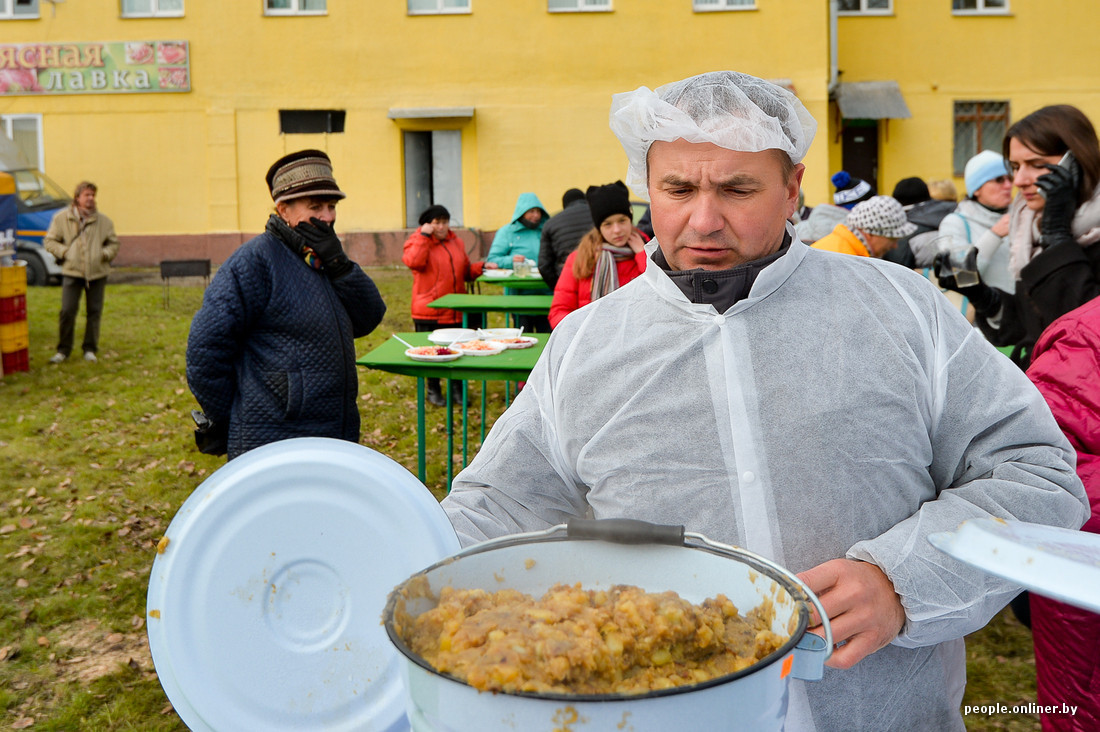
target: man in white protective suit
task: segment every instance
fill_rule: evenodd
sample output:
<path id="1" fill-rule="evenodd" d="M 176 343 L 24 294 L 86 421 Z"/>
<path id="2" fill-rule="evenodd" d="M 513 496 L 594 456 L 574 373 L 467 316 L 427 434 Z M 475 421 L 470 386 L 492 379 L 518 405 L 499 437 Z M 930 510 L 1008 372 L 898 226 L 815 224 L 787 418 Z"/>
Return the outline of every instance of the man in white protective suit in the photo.
<path id="1" fill-rule="evenodd" d="M 726 70 L 613 96 L 610 123 L 629 157 L 628 181 L 638 195 L 648 191 L 655 237 L 646 247 L 651 263 L 641 277 L 563 319 L 518 398 L 496 424 L 476 458 L 458 477 L 443 505 L 463 543 L 551 526 L 575 517 L 630 518 L 675 525 L 760 553 L 793 570 L 819 595 L 838 644 L 821 682 L 792 682 L 788 730 L 963 730 L 960 707 L 965 681 L 964 635 L 983 627 L 1021 588 L 953 560 L 926 541 L 931 532 L 956 529 L 963 519 L 992 516 L 1078 529 L 1088 516 L 1085 494 L 1075 472 L 1075 455 L 1036 389 L 1019 369 L 995 350 L 925 278 L 894 263 L 809 249 L 789 226 L 816 123 L 792 93 L 754 77 Z"/>

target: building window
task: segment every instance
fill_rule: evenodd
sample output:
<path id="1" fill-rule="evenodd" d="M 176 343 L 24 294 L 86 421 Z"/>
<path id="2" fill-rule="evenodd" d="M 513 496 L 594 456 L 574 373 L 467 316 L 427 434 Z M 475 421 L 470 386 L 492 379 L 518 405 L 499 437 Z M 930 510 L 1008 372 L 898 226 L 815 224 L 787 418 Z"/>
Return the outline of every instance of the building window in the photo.
<path id="1" fill-rule="evenodd" d="M 693 10 L 697 12 L 745 9 L 755 9 L 755 0 L 693 0 Z"/>
<path id="2" fill-rule="evenodd" d="M 184 13 L 184 0 L 122 0 L 122 17 L 182 17 Z"/>
<path id="3" fill-rule="evenodd" d="M 316 15 L 325 14 L 327 10 L 326 6 L 327 0 L 264 0 L 265 15 Z"/>
<path id="4" fill-rule="evenodd" d="M 25 18 L 35 18 L 39 17 L 39 0 L 0 0 L 0 19 Z"/>
<path id="5" fill-rule="evenodd" d="M 985 150 L 1001 151 L 1004 138 L 1009 122 L 1009 103 L 1005 101 L 966 101 L 954 103 L 954 139 L 953 168 L 955 176 L 962 176 L 966 162 L 978 152 Z"/>
<path id="6" fill-rule="evenodd" d="M 430 131 L 403 131 L 405 178 L 406 222 L 407 228 L 416 228 L 420 214 L 431 205 L 438 204 L 445 206 L 451 214 L 451 225 L 463 226 L 462 170 L 461 165 L 461 130 L 434 130 Z"/>
<path id="7" fill-rule="evenodd" d="M 342 110 L 279 110 L 280 134 L 303 134 L 344 133 L 346 112 Z"/>
<path id="8" fill-rule="evenodd" d="M 12 140 L 31 166 L 39 170 L 44 169 L 44 156 L 42 134 L 42 119 L 40 114 L 20 114 L 16 115 L 0 115 L 0 133 L 5 135 Z"/>
<path id="9" fill-rule="evenodd" d="M 412 15 L 421 14 L 436 14 L 471 13 L 471 0 L 407 0 L 407 4 L 408 14 Z"/>
<path id="10" fill-rule="evenodd" d="M 612 11 L 611 0 L 548 0 L 548 11 L 553 12 L 607 11 Z"/>
<path id="11" fill-rule="evenodd" d="M 954 13 L 963 14 L 971 13 L 976 14 L 1004 14 L 1009 11 L 1008 0 L 952 0 L 952 9 Z"/>
<path id="12" fill-rule="evenodd" d="M 892 0 L 838 0 L 838 12 L 841 14 L 892 14 Z"/>

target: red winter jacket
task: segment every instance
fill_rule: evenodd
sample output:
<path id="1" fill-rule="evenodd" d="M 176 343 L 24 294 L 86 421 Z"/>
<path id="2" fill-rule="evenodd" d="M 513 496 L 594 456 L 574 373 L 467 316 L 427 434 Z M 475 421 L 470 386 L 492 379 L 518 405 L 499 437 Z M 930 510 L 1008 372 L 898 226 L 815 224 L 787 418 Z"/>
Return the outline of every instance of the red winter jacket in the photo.
<path id="1" fill-rule="evenodd" d="M 465 282 L 474 280 L 483 273 L 484 262 L 471 263 L 465 251 L 464 245 L 454 232 L 450 231 L 446 239 L 440 241 L 416 231 L 405 241 L 402 260 L 413 272 L 413 285 L 411 312 L 414 320 L 438 321 L 442 325 L 460 324 L 463 316 L 457 310 L 429 308 L 427 304 L 446 294 L 465 293 Z"/>
<path id="2" fill-rule="evenodd" d="M 591 293 L 592 277 L 577 281 L 573 269 L 577 251 L 568 255 L 555 288 L 548 318 L 552 329 L 567 315 L 592 301 Z M 647 257 L 645 251 L 641 249 L 633 258 L 617 261 L 616 266 L 620 287 L 637 277 L 645 270 Z"/>
<path id="3" fill-rule="evenodd" d="M 1091 517 L 1081 530 L 1100 534 L 1100 301 L 1099 297 L 1057 319 L 1042 333 L 1033 350 L 1028 375 L 1043 394 L 1063 431 L 1077 452 L 1077 470 L 1091 502 Z M 1100 731 L 1100 614 L 1095 613 L 1032 593 L 1030 599 L 1038 687 L 1037 704 L 1061 707 L 1062 703 L 1078 707 L 1075 715 L 1041 714 L 1043 730 Z"/>

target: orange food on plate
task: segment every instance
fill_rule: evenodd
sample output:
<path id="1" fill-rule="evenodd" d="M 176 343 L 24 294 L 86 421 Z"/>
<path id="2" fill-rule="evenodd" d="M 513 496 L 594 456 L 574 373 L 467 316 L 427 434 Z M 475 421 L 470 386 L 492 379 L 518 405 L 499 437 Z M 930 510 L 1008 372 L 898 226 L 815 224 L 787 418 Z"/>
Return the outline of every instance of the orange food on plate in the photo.
<path id="1" fill-rule="evenodd" d="M 462 350 L 483 351 L 488 351 L 499 350 L 500 346 L 491 342 L 483 340 L 472 340 L 459 344 L 459 346 Z"/>

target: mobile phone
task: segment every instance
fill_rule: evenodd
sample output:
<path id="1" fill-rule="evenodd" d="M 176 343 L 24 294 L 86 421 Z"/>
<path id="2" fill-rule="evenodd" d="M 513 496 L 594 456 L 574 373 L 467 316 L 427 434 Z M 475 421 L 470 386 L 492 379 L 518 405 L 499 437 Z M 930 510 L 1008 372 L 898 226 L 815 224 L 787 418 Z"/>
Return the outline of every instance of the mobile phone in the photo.
<path id="1" fill-rule="evenodd" d="M 1057 165 L 1069 171 L 1075 187 L 1079 184 L 1079 167 L 1071 150 L 1067 151 L 1058 162 Z M 1045 199 L 1046 197 L 1046 192 L 1040 185 L 1037 192 Z"/>

